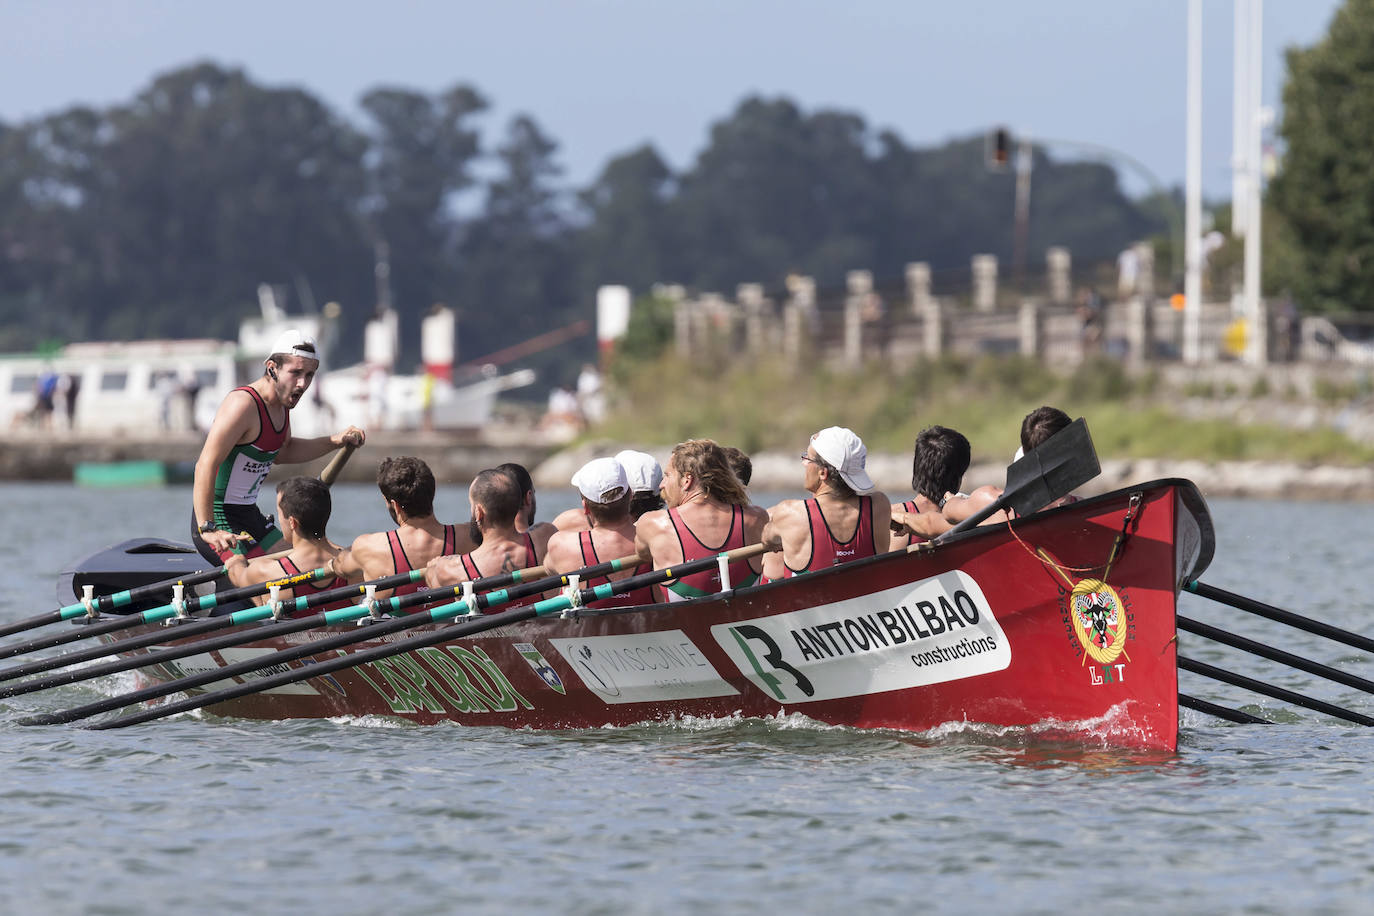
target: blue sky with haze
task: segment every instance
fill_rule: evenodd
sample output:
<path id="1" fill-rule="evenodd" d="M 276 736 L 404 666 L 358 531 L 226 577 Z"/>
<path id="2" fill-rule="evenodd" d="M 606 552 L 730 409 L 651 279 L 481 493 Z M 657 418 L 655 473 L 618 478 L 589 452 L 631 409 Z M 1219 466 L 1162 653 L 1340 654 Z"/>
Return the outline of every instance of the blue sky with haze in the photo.
<path id="1" fill-rule="evenodd" d="M 104 105 L 130 99 L 157 74 L 203 59 L 244 68 L 259 84 L 302 86 L 351 118 L 361 93 L 380 84 L 436 92 L 461 81 L 474 85 L 494 104 L 483 124 L 487 145 L 494 144 L 511 114 L 527 112 L 558 141 L 568 183 L 586 184 L 610 157 L 650 141 L 676 169 L 687 167 L 707 142 L 709 127 L 749 94 L 790 97 L 808 110 L 824 107 L 856 111 L 874 128 L 891 128 L 910 145 L 926 146 L 1002 123 L 1030 135 L 1098 145 L 1128 152 L 1166 185 L 1181 183 L 1184 174 L 1186 0 L 1067 0 L 963 2 L 920 0 L 690 0 L 484 0 L 480 2 L 249 0 L 215 4 L 174 0 L 6 0 L 0 4 L 0 121 L 21 121 L 81 103 Z M 1209 198 L 1230 196 L 1232 2 L 1204 0 L 1204 186 Z M 1267 0 L 1264 18 L 1264 101 L 1278 106 L 1283 78 L 1283 47 L 1319 41 L 1340 4 L 1335 0 Z M 1080 158 L 1070 147 L 1049 147 L 1055 158 Z"/>

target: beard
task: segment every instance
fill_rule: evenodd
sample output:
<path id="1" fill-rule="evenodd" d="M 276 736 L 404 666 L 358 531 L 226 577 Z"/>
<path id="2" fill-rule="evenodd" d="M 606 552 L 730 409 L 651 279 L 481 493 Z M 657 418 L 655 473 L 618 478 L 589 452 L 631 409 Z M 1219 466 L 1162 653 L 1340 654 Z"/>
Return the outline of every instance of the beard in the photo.
<path id="1" fill-rule="evenodd" d="M 468 526 L 469 535 L 475 546 L 480 546 L 483 540 L 482 532 L 475 519 L 469 521 Z"/>

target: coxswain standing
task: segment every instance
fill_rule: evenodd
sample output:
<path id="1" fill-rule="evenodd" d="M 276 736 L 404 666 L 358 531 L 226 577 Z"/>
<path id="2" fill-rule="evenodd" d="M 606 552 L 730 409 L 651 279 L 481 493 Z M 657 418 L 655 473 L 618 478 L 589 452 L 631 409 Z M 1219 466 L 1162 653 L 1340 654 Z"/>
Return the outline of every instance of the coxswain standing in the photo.
<path id="1" fill-rule="evenodd" d="M 262 377 L 228 393 L 218 409 L 194 469 L 192 541 L 205 559 L 218 563 L 235 553 L 251 556 L 262 555 L 282 541 L 282 531 L 257 508 L 259 489 L 273 465 L 310 462 L 343 445 L 361 446 L 366 433 L 353 426 L 333 436 L 302 439 L 291 436 L 289 413 L 306 393 L 321 363 L 314 339 L 294 329 L 283 332 L 274 344 Z"/>

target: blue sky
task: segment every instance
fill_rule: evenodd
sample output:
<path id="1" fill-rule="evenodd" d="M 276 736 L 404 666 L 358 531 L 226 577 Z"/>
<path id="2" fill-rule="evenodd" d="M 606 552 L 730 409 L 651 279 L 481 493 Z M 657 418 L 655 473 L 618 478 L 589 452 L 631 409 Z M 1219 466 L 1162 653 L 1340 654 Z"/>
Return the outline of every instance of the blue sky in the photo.
<path id="1" fill-rule="evenodd" d="M 304 87 L 350 118 L 363 91 L 382 84 L 436 92 L 459 82 L 473 84 L 494 104 L 483 130 L 489 145 L 516 111 L 531 114 L 558 142 L 568 182 L 586 184 L 611 156 L 651 141 L 675 168 L 687 167 L 707 142 L 709 127 L 748 94 L 785 95 L 809 109 L 827 107 L 859 112 L 873 128 L 891 128 L 913 146 L 933 145 L 1001 123 L 1034 136 L 1099 145 L 1129 153 L 1166 185 L 1181 183 L 1184 171 L 1186 0 L 965 0 L 690 0 L 484 0 L 477 2 L 250 0 L 214 4 L 176 0 L 5 0 L 0 5 L 0 120 L 16 122 L 82 103 L 102 105 L 130 99 L 157 74 L 203 59 L 242 67 L 260 84 Z M 1210 198 L 1230 196 L 1232 4 L 1229 0 L 1204 0 L 1204 187 Z M 1338 0 L 1266 0 L 1264 20 L 1264 103 L 1280 104 L 1284 47 L 1313 44 L 1325 34 Z M 1049 147 L 1055 158 L 1080 158 L 1070 147 Z"/>

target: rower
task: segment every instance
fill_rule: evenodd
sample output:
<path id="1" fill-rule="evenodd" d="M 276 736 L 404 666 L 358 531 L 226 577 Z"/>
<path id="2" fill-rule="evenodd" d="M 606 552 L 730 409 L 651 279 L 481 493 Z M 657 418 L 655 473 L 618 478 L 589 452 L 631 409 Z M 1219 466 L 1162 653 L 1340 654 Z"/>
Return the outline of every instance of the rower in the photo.
<path id="1" fill-rule="evenodd" d="M 351 581 L 370 580 L 425 568 L 436 557 L 470 552 L 476 546 L 466 525 L 444 524 L 436 519 L 433 506 L 437 483 L 430 467 L 420 458 L 405 456 L 385 458 L 378 467 L 377 485 L 396 529 L 360 535 L 333 562 L 334 571 Z M 423 587 L 420 582 L 377 593 L 377 599 L 417 592 Z"/>
<path id="2" fill-rule="evenodd" d="M 535 490 L 532 478 L 528 470 L 522 465 L 511 461 L 497 466 L 496 470 L 506 473 L 514 480 L 520 492 L 521 508 L 516 520 L 516 529 L 521 532 L 529 532 L 543 545 L 556 529 L 552 523 L 535 521 L 536 505 Z"/>
<path id="3" fill-rule="evenodd" d="M 648 512 L 663 509 L 665 504 L 661 494 L 663 470 L 658 461 L 651 455 L 642 451 L 627 449 L 618 453 L 614 456 L 624 469 L 632 492 L 630 515 L 636 521 Z"/>
<path id="4" fill-rule="evenodd" d="M 668 508 L 643 514 L 636 525 L 636 548 L 641 559 L 660 569 L 758 542 L 769 515 L 761 508 L 750 504 L 747 493 L 730 466 L 724 450 L 711 439 L 693 439 L 675 446 L 663 474 L 662 491 Z M 720 571 L 715 568 L 673 580 L 662 592 L 665 600 L 681 600 L 713 594 L 721 590 Z M 759 569 L 757 557 L 729 563 L 730 587 L 738 588 L 756 583 Z"/>
<path id="5" fill-rule="evenodd" d="M 1013 458 L 1013 463 L 1044 443 L 1052 436 L 1071 424 L 1072 420 L 1064 411 L 1048 406 L 1042 406 L 1030 412 L 1023 419 L 1020 431 L 1020 446 Z M 947 520 L 955 524 L 979 512 L 1002 495 L 1003 488 L 991 485 L 984 485 L 973 490 L 968 496 L 947 501 L 942 511 Z M 1040 508 L 1045 510 L 1077 501 L 1078 497 L 1072 494 L 1068 494 Z M 999 511 L 980 523 L 984 525 L 1003 522 L 1008 518 L 1006 511 Z"/>
<path id="6" fill-rule="evenodd" d="M 300 476 L 286 479 L 277 485 L 276 511 L 291 547 L 286 555 L 262 556 L 250 560 L 239 554 L 231 554 L 225 562 L 226 576 L 234 587 L 249 586 L 293 576 L 329 565 L 342 549 L 328 539 L 326 530 L 333 506 L 328 486 L 317 478 Z M 343 578 L 338 576 L 321 584 L 311 582 L 280 589 L 278 596 L 281 600 L 342 587 L 349 583 Z M 290 616 L 301 617 L 356 604 L 355 595 L 325 605 L 296 610 Z M 271 595 L 263 595 L 254 599 L 258 605 L 267 605 Z"/>
<path id="7" fill-rule="evenodd" d="M 790 578 L 802 573 L 817 571 L 887 551 L 889 541 L 888 522 L 891 510 L 888 498 L 876 489 L 866 470 L 866 447 L 854 432 L 844 427 L 828 427 L 813 435 L 803 456 L 803 486 L 812 496 L 804 500 L 785 500 L 769 510 L 769 519 L 761 540 L 770 551 L 780 551 L 783 562 L 780 578 Z"/>
<path id="8" fill-rule="evenodd" d="M 660 493 L 663 476 L 662 468 L 653 456 L 645 452 L 627 449 L 615 454 L 614 459 L 624 469 L 631 492 L 631 500 L 628 511 L 632 521 L 636 521 L 647 512 L 664 508 L 664 502 Z M 560 531 L 583 531 L 591 530 L 586 512 L 580 506 L 566 510 L 555 517 L 553 524 Z"/>
<path id="9" fill-rule="evenodd" d="M 480 535 L 477 547 L 466 553 L 440 556 L 431 561 L 426 568 L 425 583 L 432 588 L 451 587 L 457 583 L 539 566 L 550 534 L 539 530 L 519 531 L 516 520 L 527 504 L 522 498 L 520 485 L 510 473 L 500 469 L 487 469 L 478 473 L 469 488 L 469 498 L 473 521 Z M 537 593 L 525 600 L 502 605 L 502 609 L 533 603 L 541 598 Z"/>
<path id="10" fill-rule="evenodd" d="M 971 460 L 971 447 L 966 437 L 951 428 L 935 425 L 922 429 L 917 435 L 913 450 L 912 487 L 916 494 L 913 499 L 892 505 L 890 550 L 905 548 L 913 540 L 930 540 L 953 527 L 941 510 L 952 499 L 969 499 L 958 490 Z"/>
<path id="11" fill-rule="evenodd" d="M 309 388 L 321 361 L 314 339 L 292 328 L 280 334 L 264 364 L 264 375 L 249 385 L 231 390 L 218 409 L 194 469 L 192 539 L 200 554 L 216 565 L 235 553 L 259 557 L 283 540 L 282 531 L 259 511 L 256 503 L 260 486 L 274 464 L 308 462 L 344 445 L 358 447 L 366 440 L 364 431 L 353 426 L 333 436 L 300 439 L 291 435 L 289 414 Z"/>
<path id="12" fill-rule="evenodd" d="M 570 480 L 581 496 L 581 511 L 590 524 L 587 530 L 560 530 L 550 538 L 544 565 L 549 574 L 561 574 L 622 557 L 635 554 L 635 522 L 630 515 L 631 489 L 624 469 L 615 458 L 596 458 L 582 466 Z M 590 603 L 590 607 L 621 607 L 654 603 L 653 586 L 644 587 Z M 585 588 L 650 571 L 651 567 L 642 564 L 631 571 L 616 573 L 587 580 L 581 584 Z"/>

